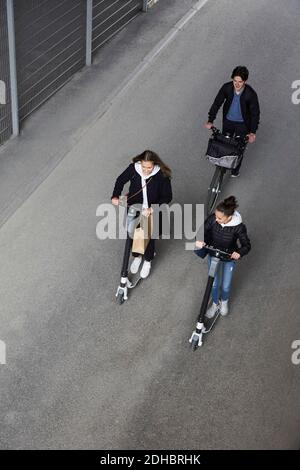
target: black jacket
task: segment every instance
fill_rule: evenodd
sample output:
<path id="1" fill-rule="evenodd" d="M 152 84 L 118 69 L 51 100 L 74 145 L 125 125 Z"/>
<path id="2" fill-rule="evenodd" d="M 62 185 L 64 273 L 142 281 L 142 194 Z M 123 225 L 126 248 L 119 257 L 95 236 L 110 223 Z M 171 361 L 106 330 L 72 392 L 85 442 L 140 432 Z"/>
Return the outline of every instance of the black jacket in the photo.
<path id="1" fill-rule="evenodd" d="M 217 222 L 213 213 L 206 220 L 204 226 L 204 240 L 207 245 L 211 245 L 218 249 L 231 252 L 235 251 L 241 255 L 241 257 L 245 255 L 249 252 L 251 248 L 251 244 L 247 234 L 247 230 L 244 223 L 240 223 L 234 226 L 223 226 Z"/>
<path id="2" fill-rule="evenodd" d="M 258 98 L 256 93 L 250 85 L 246 84 L 240 98 L 241 110 L 244 122 L 249 132 L 256 133 L 259 124 L 260 114 L 260 110 L 259 105 Z M 208 116 L 208 121 L 213 123 L 220 108 L 224 102 L 223 111 L 223 119 L 225 119 L 230 108 L 234 95 L 234 86 L 232 81 L 223 85 L 219 91 L 209 111 Z"/>
<path id="3" fill-rule="evenodd" d="M 130 180 L 128 199 L 128 205 L 137 204 L 143 204 L 143 194 L 141 181 L 141 177 L 137 172 L 133 163 L 128 166 L 128 168 L 117 178 L 112 197 L 118 197 L 121 195 L 124 185 Z M 151 179 L 147 185 L 147 195 L 149 207 L 153 204 L 161 204 L 165 203 L 168 204 L 172 199 L 172 192 L 170 178 L 166 177 L 160 169 Z M 131 197 L 133 195 L 138 192 L 135 196 Z"/>

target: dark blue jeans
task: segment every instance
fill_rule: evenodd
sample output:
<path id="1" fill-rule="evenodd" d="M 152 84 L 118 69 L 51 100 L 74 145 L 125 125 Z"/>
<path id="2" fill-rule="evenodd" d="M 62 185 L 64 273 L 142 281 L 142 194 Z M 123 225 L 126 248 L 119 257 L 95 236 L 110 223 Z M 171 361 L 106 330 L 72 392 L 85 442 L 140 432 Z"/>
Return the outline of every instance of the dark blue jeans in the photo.
<path id="1" fill-rule="evenodd" d="M 242 137 L 244 137 L 249 133 L 246 126 L 245 126 L 244 122 L 239 122 L 231 121 L 225 118 L 223 121 L 223 125 L 222 132 L 224 134 L 228 133 L 232 136 L 236 136 L 238 135 Z M 239 173 L 240 168 L 242 163 L 243 157 L 242 157 L 238 165 L 235 169 L 232 170 L 232 173 Z"/>
<path id="2" fill-rule="evenodd" d="M 218 271 L 215 277 L 212 290 L 212 297 L 214 304 L 218 304 L 220 298 L 219 293 L 221 287 L 221 300 L 227 301 L 229 299 L 231 288 L 233 275 L 236 265 L 236 261 L 232 260 L 233 261 L 227 261 L 225 262 L 221 261 L 219 266 Z M 210 267 L 211 256 L 208 256 L 208 263 Z"/>

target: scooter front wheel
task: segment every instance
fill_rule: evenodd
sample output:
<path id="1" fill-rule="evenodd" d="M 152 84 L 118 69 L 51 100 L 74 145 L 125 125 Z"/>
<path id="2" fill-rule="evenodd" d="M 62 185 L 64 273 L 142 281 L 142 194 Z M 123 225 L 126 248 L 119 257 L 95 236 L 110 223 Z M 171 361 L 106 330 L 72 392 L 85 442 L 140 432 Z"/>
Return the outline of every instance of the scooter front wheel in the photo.
<path id="1" fill-rule="evenodd" d="M 124 294 L 123 292 L 119 292 L 117 296 L 117 302 L 120 304 L 118 305 L 122 305 L 123 304 L 125 299 L 124 298 Z"/>
<path id="2" fill-rule="evenodd" d="M 193 351 L 196 351 L 198 347 L 198 340 L 192 340 L 191 346 L 192 346 Z"/>

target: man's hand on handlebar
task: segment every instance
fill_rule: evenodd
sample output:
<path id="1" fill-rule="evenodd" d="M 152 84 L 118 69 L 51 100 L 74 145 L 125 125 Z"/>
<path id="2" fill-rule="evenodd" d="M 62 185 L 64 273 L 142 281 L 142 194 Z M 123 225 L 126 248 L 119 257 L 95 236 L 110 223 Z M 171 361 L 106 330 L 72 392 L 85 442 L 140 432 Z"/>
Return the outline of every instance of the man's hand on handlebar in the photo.
<path id="1" fill-rule="evenodd" d="M 248 142 L 250 143 L 254 143 L 256 139 L 256 134 L 252 133 L 250 133 L 246 136 L 248 137 Z"/>
<path id="2" fill-rule="evenodd" d="M 113 197 L 111 200 L 112 204 L 116 206 L 120 205 L 119 204 L 119 198 L 117 197 Z"/>
<path id="3" fill-rule="evenodd" d="M 208 122 L 204 124 L 204 127 L 207 129 L 211 129 L 213 127 L 213 123 L 209 122 Z"/>
<path id="4" fill-rule="evenodd" d="M 241 255 L 239 253 L 235 252 L 234 251 L 231 255 L 231 259 L 236 260 L 240 259 Z"/>

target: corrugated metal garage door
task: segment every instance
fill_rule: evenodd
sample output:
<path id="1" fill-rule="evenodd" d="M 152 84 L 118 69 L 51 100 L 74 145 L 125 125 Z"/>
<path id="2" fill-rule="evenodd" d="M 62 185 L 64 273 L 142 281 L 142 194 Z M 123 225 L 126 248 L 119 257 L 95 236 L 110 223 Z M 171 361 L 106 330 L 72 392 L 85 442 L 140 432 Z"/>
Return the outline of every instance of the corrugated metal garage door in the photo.
<path id="1" fill-rule="evenodd" d="M 0 81 L 1 79 L 0 86 L 0 143 L 4 142 L 5 140 L 9 138 L 12 132 L 12 119 L 11 115 L 10 92 L 9 56 L 8 47 L 7 27 L 6 6 L 6 0 L 0 0 Z"/>
<path id="2" fill-rule="evenodd" d="M 141 11 L 143 6 L 143 0 L 94 0 L 93 5 L 93 22 L 92 45 L 92 51 L 94 52 L 121 29 Z"/>
<path id="3" fill-rule="evenodd" d="M 69 80 L 75 72 L 81 69 L 85 63 L 86 0 L 14 0 L 15 17 L 16 51 L 18 85 L 19 115 L 21 120 L 31 113 L 51 96 Z"/>

